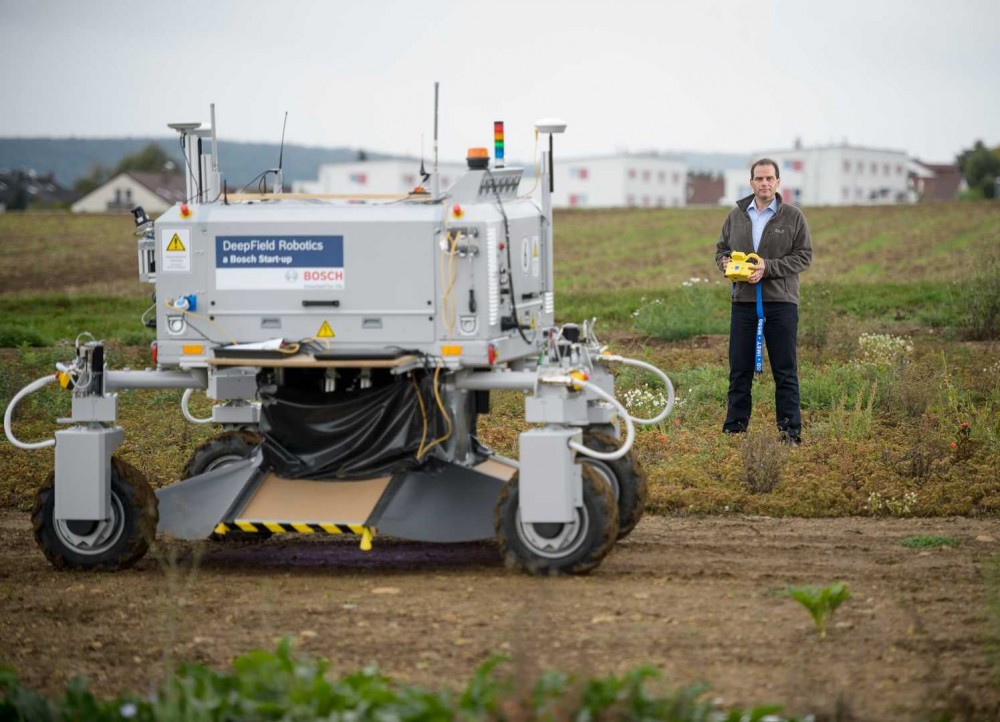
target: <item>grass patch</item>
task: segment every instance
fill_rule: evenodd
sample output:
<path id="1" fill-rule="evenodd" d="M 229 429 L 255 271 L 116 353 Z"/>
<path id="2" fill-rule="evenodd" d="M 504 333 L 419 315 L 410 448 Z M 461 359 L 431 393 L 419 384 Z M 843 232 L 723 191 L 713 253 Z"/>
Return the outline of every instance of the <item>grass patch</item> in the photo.
<path id="1" fill-rule="evenodd" d="M 111 339 L 127 345 L 149 344 L 155 337 L 155 333 L 140 324 L 139 317 L 152 304 L 148 297 L 136 297 L 54 294 L 23 296 L 0 296 L 0 346 L 55 346 L 60 342 L 73 341 L 81 331 L 89 331 L 100 339 Z"/>
<path id="2" fill-rule="evenodd" d="M 961 546 L 963 542 L 959 539 L 954 537 L 927 535 L 918 535 L 903 538 L 899 542 L 901 546 L 913 549 L 944 548 L 951 548 Z"/>

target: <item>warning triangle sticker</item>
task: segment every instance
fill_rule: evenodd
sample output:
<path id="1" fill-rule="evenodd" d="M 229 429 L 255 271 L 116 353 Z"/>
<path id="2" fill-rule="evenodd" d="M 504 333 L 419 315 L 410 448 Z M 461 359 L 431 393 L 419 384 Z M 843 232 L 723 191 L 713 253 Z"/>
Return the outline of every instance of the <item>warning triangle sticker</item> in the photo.
<path id="1" fill-rule="evenodd" d="M 324 320 L 319 330 L 316 334 L 317 338 L 333 338 L 335 335 L 331 327 L 328 322 Z"/>
<path id="2" fill-rule="evenodd" d="M 183 252 L 187 250 L 177 233 L 174 234 L 165 250 L 168 251 L 176 251 Z"/>

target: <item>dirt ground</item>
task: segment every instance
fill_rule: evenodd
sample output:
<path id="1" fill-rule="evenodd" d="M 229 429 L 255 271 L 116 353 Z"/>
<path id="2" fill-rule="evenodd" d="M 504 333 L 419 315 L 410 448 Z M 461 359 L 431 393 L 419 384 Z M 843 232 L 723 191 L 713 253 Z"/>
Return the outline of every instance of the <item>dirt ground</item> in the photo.
<path id="1" fill-rule="evenodd" d="M 300 650 L 329 658 L 336 673 L 375 663 L 396 679 L 431 687 L 463 685 L 472 670 L 496 651 L 512 654 L 525 675 L 550 667 L 585 675 L 620 672 L 639 664 L 655 664 L 672 687 L 704 679 L 712 685 L 711 696 L 727 706 L 782 702 L 790 713 L 832 717 L 838 708 L 862 720 L 914 720 L 947 710 L 964 719 L 998 719 L 1000 694 L 985 647 L 992 631 L 985 574 L 999 546 L 1000 520 L 944 519 L 894 520 L 647 517 L 590 576 L 542 579 L 504 568 L 494 544 L 427 545 L 376 538 L 374 552 L 363 553 L 349 540 L 280 537 L 249 547 L 163 542 L 133 570 L 116 573 L 69 573 L 53 571 L 33 542 L 27 514 L 0 511 L 0 661 L 15 665 L 26 684 L 55 693 L 69 677 L 83 673 L 99 694 L 148 690 L 168 666 L 189 660 L 224 667 L 236 655 L 255 647 L 273 649 L 278 639 L 290 634 Z M 818 640 L 806 611 L 781 592 L 788 584 L 825 584 L 844 579 L 853 595 L 836 613 L 827 640 Z M 901 547 L 901 537 L 932 534 L 958 537 L 960 547 L 925 551 Z"/>

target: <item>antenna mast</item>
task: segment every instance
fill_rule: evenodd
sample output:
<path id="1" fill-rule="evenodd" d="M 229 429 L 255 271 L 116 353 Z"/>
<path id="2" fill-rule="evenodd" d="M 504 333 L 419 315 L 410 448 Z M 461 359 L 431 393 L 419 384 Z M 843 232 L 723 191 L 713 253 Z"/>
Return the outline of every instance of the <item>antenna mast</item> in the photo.
<path id="1" fill-rule="evenodd" d="M 279 160 L 278 167 L 276 170 L 274 182 L 272 186 L 272 193 L 279 194 L 283 192 L 283 174 L 282 170 L 283 164 L 283 148 L 287 123 L 288 110 L 286 111 L 284 117 L 282 133 L 279 154 Z"/>
<path id="2" fill-rule="evenodd" d="M 432 195 L 434 199 L 438 199 L 440 195 L 440 182 L 439 169 L 438 146 L 438 120 L 439 90 L 439 82 L 435 80 L 434 87 L 434 136 L 433 159 L 433 170 Z"/>

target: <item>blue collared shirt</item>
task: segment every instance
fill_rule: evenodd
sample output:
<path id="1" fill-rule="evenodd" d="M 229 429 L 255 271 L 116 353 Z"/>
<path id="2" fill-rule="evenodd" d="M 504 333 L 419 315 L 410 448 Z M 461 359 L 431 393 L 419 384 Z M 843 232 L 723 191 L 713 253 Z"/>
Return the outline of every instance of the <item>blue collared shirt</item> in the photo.
<path id="1" fill-rule="evenodd" d="M 752 236 L 754 253 L 758 251 L 759 246 L 764 229 L 770 219 L 776 215 L 777 209 L 777 198 L 775 197 L 769 205 L 762 211 L 757 211 L 755 199 L 752 198 L 747 210 L 752 226 Z"/>

